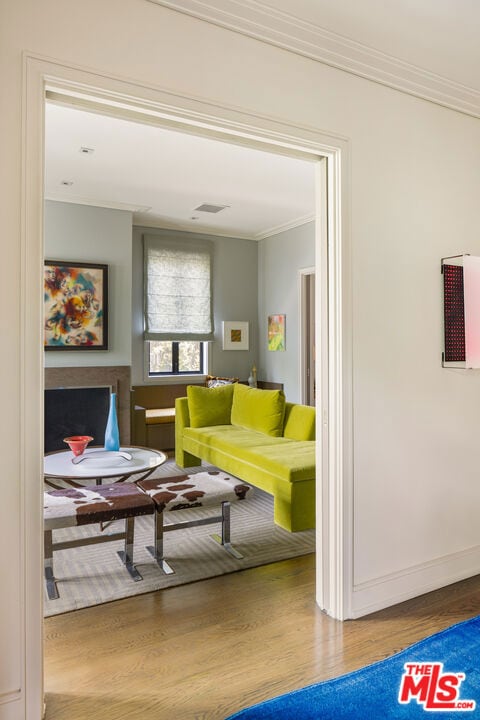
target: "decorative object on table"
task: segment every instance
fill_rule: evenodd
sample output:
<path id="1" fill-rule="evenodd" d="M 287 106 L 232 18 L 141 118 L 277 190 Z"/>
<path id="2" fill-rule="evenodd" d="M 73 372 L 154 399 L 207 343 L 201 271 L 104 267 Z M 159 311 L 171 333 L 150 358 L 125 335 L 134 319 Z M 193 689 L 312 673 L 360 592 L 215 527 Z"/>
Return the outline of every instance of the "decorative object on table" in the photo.
<path id="1" fill-rule="evenodd" d="M 249 350 L 249 323 L 242 321 L 223 321 L 222 325 L 223 335 L 223 350 Z"/>
<path id="2" fill-rule="evenodd" d="M 93 450 L 86 454 L 76 457 L 71 460 L 74 465 L 78 465 L 80 462 L 87 461 L 89 465 L 99 469 L 104 468 L 111 469 L 116 466 L 122 466 L 125 462 L 131 462 L 133 458 L 132 453 L 122 450 L 117 451 L 103 450 Z"/>
<path id="3" fill-rule="evenodd" d="M 72 452 L 75 457 L 79 456 L 83 454 L 88 444 L 93 440 L 93 436 L 80 435 L 65 437 L 64 442 L 71 448 Z"/>
<path id="4" fill-rule="evenodd" d="M 268 351 L 285 351 L 285 326 L 286 316 L 283 314 L 268 315 Z"/>
<path id="5" fill-rule="evenodd" d="M 443 367 L 480 368 L 480 258 L 464 254 L 441 259 L 441 270 L 443 277 L 444 334 L 444 349 L 442 355 L 442 363 Z"/>
<path id="6" fill-rule="evenodd" d="M 103 264 L 80 263 L 46 260 L 44 271 L 44 346 L 46 350 L 108 350 L 108 266 Z"/>
<path id="7" fill-rule="evenodd" d="M 116 405 L 116 393 L 111 393 L 110 400 L 110 407 L 105 432 L 104 449 L 110 451 L 116 451 L 120 450 L 119 433 Z"/>
<path id="8" fill-rule="evenodd" d="M 253 365 L 250 375 L 248 379 L 248 385 L 251 387 L 256 388 L 257 386 L 257 370 L 255 365 Z"/>

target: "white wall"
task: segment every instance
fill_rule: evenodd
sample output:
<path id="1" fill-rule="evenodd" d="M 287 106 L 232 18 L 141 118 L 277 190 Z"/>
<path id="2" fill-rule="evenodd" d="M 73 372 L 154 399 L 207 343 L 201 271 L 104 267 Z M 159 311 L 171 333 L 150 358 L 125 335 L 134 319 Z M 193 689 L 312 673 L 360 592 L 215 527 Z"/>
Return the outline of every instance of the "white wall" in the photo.
<path id="1" fill-rule="evenodd" d="M 287 399 L 292 402 L 301 402 L 299 340 L 300 295 L 299 286 L 299 270 L 315 266 L 315 226 L 312 222 L 259 241 L 259 341 L 260 353 L 259 378 L 274 382 L 284 383 L 284 389 Z M 285 351 L 268 351 L 268 314 L 286 314 L 286 338 Z"/>
<path id="2" fill-rule="evenodd" d="M 45 257 L 49 259 L 99 263 L 108 264 L 109 298 L 109 349 L 105 351 L 45 351 L 45 367 L 121 365 L 131 365 L 131 297 L 132 277 L 131 273 L 132 251 L 131 231 L 132 227 L 132 212 L 52 201 L 46 201 L 44 221 L 45 227 Z"/>
<path id="3" fill-rule="evenodd" d="M 439 266 L 441 257 L 463 251 L 479 255 L 478 192 L 480 177 L 480 125 L 477 120 L 181 14 L 139 0 L 85 0 L 81 3 L 66 3 L 59 0 L 20 0 L 0 5 L 0 61 L 3 97 L 2 126 L 3 270 L 0 292 L 2 307 L 10 309 L 1 362 L 3 393 L 0 428 L 7 453 L 3 459 L 4 484 L 0 514 L 0 544 L 14 549 L 2 573 L 0 645 L 9 661 L 0 670 L 0 720 L 23 720 L 38 720 L 39 657 L 34 596 L 23 596 L 23 572 L 39 559 L 24 553 L 22 475 L 21 435 L 22 361 L 21 271 L 28 259 L 22 255 L 22 52 L 33 53 L 98 72 L 98 77 L 115 76 L 149 88 L 169 88 L 177 95 L 209 99 L 214 107 L 228 106 L 247 113 L 350 138 L 350 171 L 344 179 L 351 197 L 351 240 L 353 289 L 354 485 L 355 542 L 354 547 L 354 610 L 358 613 L 480 571 L 478 448 L 480 373 L 443 370 L 440 365 L 442 334 Z M 23 658 L 25 622 L 30 654 Z"/>
<path id="4" fill-rule="evenodd" d="M 145 384 L 143 365 L 144 360 L 143 351 L 143 234 L 166 234 L 172 236 L 208 239 L 214 244 L 212 292 L 214 321 L 214 341 L 209 344 L 209 364 L 208 373 L 220 376 L 238 377 L 242 380 L 246 380 L 253 364 L 258 362 L 258 328 L 257 324 L 258 308 L 258 287 L 257 282 L 258 250 L 256 242 L 237 238 L 209 236 L 170 230 L 166 231 L 153 228 L 133 227 L 133 288 L 132 384 Z M 223 350 L 222 329 L 222 321 L 249 321 L 249 350 L 239 351 Z"/>

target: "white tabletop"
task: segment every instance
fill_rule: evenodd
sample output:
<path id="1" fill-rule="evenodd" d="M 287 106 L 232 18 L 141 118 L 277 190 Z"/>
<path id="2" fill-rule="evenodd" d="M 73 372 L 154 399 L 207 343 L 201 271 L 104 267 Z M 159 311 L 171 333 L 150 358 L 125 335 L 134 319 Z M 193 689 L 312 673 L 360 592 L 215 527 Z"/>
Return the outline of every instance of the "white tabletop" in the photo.
<path id="1" fill-rule="evenodd" d="M 140 447 L 121 447 L 119 452 L 106 451 L 102 448 L 87 448 L 82 455 L 75 457 L 70 450 L 49 454 L 44 457 L 44 476 L 53 477 L 68 479 L 90 479 L 111 477 L 128 476 L 142 472 L 151 471 L 163 463 L 168 458 L 165 454 L 156 450 Z"/>

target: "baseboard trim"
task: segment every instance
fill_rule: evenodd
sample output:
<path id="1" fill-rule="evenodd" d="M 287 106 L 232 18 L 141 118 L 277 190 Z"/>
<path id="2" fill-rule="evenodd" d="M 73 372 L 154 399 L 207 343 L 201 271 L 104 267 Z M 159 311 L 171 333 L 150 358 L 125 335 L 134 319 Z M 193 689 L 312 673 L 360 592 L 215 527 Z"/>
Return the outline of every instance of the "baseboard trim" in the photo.
<path id="1" fill-rule="evenodd" d="M 352 619 L 358 618 L 404 601 L 466 579 L 480 573 L 480 545 L 452 554 L 365 582 L 354 585 L 352 608 Z"/>

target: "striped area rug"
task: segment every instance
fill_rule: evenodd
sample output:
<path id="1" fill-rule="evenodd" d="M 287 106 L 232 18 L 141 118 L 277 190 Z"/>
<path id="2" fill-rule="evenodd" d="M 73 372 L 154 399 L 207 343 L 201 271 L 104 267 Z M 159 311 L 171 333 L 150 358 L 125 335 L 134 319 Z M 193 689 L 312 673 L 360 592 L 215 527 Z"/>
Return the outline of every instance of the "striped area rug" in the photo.
<path id="1" fill-rule="evenodd" d="M 256 488 L 253 496 L 249 501 L 233 503 L 231 507 L 231 539 L 233 545 L 245 558 L 237 561 L 209 536 L 220 531 L 220 525 L 213 524 L 166 533 L 164 537 L 165 557 L 175 570 L 175 575 L 165 576 L 144 547 L 153 544 L 153 516 L 141 517 L 136 520 L 134 561 L 144 580 L 134 583 L 122 566 L 115 552 L 123 548 L 123 541 L 117 541 L 54 552 L 54 570 L 58 583 L 59 599 L 51 601 L 44 595 L 44 615 L 50 616 L 131 596 L 180 585 L 315 552 L 315 530 L 289 533 L 273 523 L 273 497 Z M 98 533 L 98 526 L 89 526 L 54 531 L 54 542 Z M 218 507 L 175 512 L 175 521 L 189 520 L 218 514 Z M 184 472 L 170 460 L 156 470 L 154 476 L 172 477 Z M 114 532 L 122 529 L 123 523 L 119 522 L 109 526 L 104 532 Z M 188 473 L 205 471 L 206 467 L 188 468 Z"/>

